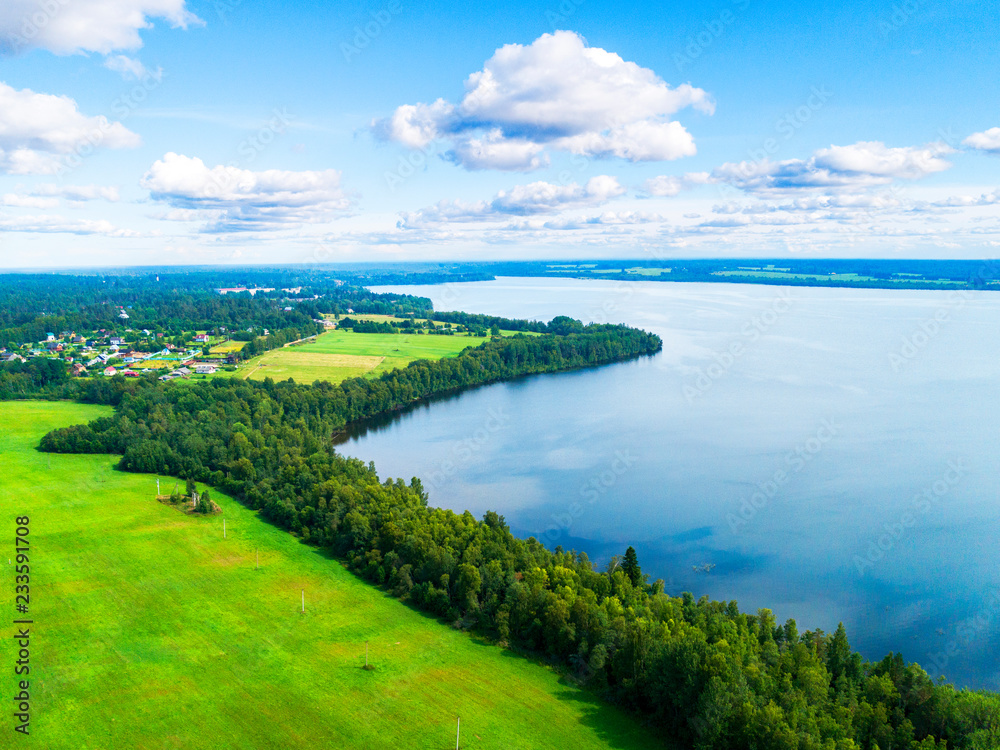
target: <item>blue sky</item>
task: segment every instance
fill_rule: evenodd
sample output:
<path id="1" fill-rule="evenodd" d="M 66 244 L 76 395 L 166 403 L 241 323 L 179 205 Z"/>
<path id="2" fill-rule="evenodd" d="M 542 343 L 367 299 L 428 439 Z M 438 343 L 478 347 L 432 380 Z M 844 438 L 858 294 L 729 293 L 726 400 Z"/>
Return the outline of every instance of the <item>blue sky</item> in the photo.
<path id="1" fill-rule="evenodd" d="M 0 11 L 0 267 L 565 257 L 997 257 L 1000 244 L 1000 80 L 1000 9 L 976 2 L 779 3 L 742 0 L 695 3 L 602 3 L 591 0 L 457 4 L 378 0 L 361 5 L 250 0 L 6 0 Z"/>

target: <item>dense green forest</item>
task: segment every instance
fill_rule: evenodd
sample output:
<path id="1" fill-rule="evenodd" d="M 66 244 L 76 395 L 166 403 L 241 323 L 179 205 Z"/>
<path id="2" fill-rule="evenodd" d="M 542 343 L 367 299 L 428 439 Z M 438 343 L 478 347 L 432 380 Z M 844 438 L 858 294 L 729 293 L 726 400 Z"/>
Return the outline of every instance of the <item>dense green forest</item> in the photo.
<path id="1" fill-rule="evenodd" d="M 661 581 L 649 582 L 632 550 L 599 572 L 585 556 L 514 537 L 499 514 L 489 511 L 482 520 L 429 506 L 420 480 L 380 480 L 374 466 L 339 455 L 331 446 L 331 436 L 348 422 L 383 412 L 440 391 L 536 372 L 610 361 L 656 350 L 657 338 L 622 326 L 586 326 L 577 334 L 493 339 L 452 359 L 415 363 L 374 380 L 356 379 L 337 386 L 218 379 L 178 389 L 151 381 L 96 380 L 79 387 L 79 399 L 116 405 L 116 415 L 48 434 L 41 445 L 47 451 L 121 453 L 120 468 L 131 471 L 156 471 L 207 482 L 236 496 L 276 524 L 344 558 L 357 573 L 456 626 L 475 629 L 507 646 L 526 650 L 560 664 L 567 674 L 695 748 L 905 749 L 956 748 L 983 750 L 1000 746 L 1000 696 L 936 685 L 920 667 L 894 654 L 872 664 L 851 651 L 845 630 L 799 632 L 794 621 L 778 624 L 768 610 L 743 614 L 735 603 L 665 595 Z"/>
<path id="2" fill-rule="evenodd" d="M 102 329 L 115 332 L 130 328 L 174 332 L 225 328 L 231 331 L 295 330 L 305 336 L 320 330 L 313 321 L 323 313 L 347 312 L 390 314 L 430 314 L 431 305 L 428 299 L 406 295 L 376 294 L 365 289 L 338 284 L 330 277 L 310 290 L 300 289 L 293 294 L 277 288 L 272 292 L 218 294 L 217 285 L 231 277 L 202 273 L 186 276 L 146 274 L 126 277 L 42 275 L 0 275 L 0 346 L 14 347 L 43 340 L 48 332 L 58 334 L 65 331 L 87 332 Z M 288 273 L 265 275 L 255 281 L 289 284 Z M 123 310 L 128 318 L 119 317 Z"/>

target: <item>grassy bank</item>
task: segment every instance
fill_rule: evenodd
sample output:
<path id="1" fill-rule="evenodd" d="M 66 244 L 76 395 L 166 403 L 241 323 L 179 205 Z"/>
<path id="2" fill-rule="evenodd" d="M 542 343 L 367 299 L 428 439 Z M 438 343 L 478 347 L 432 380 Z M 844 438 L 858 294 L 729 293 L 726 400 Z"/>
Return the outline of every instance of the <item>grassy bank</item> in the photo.
<path id="1" fill-rule="evenodd" d="M 47 455 L 34 450 L 41 436 L 51 429 L 96 418 L 110 410 L 66 403 L 0 403 L 0 451 L 5 471 L 0 474 L 0 517 L 11 539 L 16 515 L 30 515 L 32 652 L 30 677 L 33 745 L 48 748 L 391 748 L 446 748 L 454 745 L 455 717 L 462 716 L 462 748 L 647 748 L 659 745 L 627 717 L 567 683 L 546 668 L 480 642 L 400 604 L 219 492 L 211 493 L 223 514 L 197 518 L 155 501 L 156 477 L 114 472 L 115 456 Z M 0 647 L 0 695 L 13 695 L 14 641 L 5 636 Z M 7 613 L 13 612 L 13 578 L 8 576 L 2 598 Z M 362 670 L 366 640 L 375 671 Z M 306 593 L 306 613 L 300 613 L 301 590 Z M 164 492 L 176 481 L 163 477 Z"/>

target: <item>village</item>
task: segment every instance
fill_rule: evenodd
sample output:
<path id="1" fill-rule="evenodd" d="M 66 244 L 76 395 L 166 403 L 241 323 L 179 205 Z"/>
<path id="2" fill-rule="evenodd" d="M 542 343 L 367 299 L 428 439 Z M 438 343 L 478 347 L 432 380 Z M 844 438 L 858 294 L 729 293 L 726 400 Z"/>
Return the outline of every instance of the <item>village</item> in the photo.
<path id="1" fill-rule="evenodd" d="M 213 375 L 221 371 L 234 371 L 239 361 L 239 351 L 256 335 L 268 335 L 269 330 L 232 332 L 223 327 L 202 331 L 156 331 L 128 327 L 129 313 L 123 309 L 118 314 L 124 328 L 114 329 L 100 329 L 86 333 L 74 331 L 48 332 L 43 340 L 18 347 L 8 346 L 0 350 L 0 362 L 26 361 L 37 358 L 65 360 L 73 377 L 112 377 L 117 375 L 136 379 L 150 370 L 162 371 L 158 378 L 163 381 Z"/>

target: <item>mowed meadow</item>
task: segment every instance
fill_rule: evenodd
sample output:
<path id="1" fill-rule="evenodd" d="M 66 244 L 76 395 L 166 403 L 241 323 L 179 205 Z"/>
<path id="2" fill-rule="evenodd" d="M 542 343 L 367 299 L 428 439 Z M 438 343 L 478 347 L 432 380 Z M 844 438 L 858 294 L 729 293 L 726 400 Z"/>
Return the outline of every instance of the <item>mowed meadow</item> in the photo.
<path id="1" fill-rule="evenodd" d="M 336 384 L 347 378 L 381 374 L 419 359 L 434 360 L 456 355 L 469 346 L 479 346 L 485 339 L 464 334 L 449 336 L 408 333 L 393 334 L 371 333 L 356 333 L 348 329 L 333 329 L 305 342 L 270 351 L 243 364 L 236 374 L 242 377 L 258 380 L 270 377 L 276 381 L 292 378 L 299 383 L 310 383 L 322 379 Z"/>
<path id="2" fill-rule="evenodd" d="M 114 471 L 116 456 L 50 455 L 35 450 L 41 436 L 53 428 L 90 420 L 110 412 L 107 408 L 64 403 L 0 402 L 1 514 L 11 558 L 16 516 L 30 515 L 31 565 L 31 745 L 46 748 L 454 748 L 456 717 L 461 716 L 462 748 L 649 748 L 663 745 L 627 716 L 568 683 L 546 667 L 504 651 L 414 611 L 349 573 L 338 562 L 260 520 L 255 512 L 212 490 L 221 515 L 193 517 L 154 500 L 156 477 Z M 13 695 L 14 642 L 6 636 L 0 649 L 0 696 Z M 13 575 L 4 576 L 4 633 L 9 636 L 13 611 Z M 363 670 L 366 640 L 374 670 Z M 160 477 L 164 493 L 172 489 L 175 479 Z M 305 614 L 300 612 L 301 591 L 305 590 Z"/>

